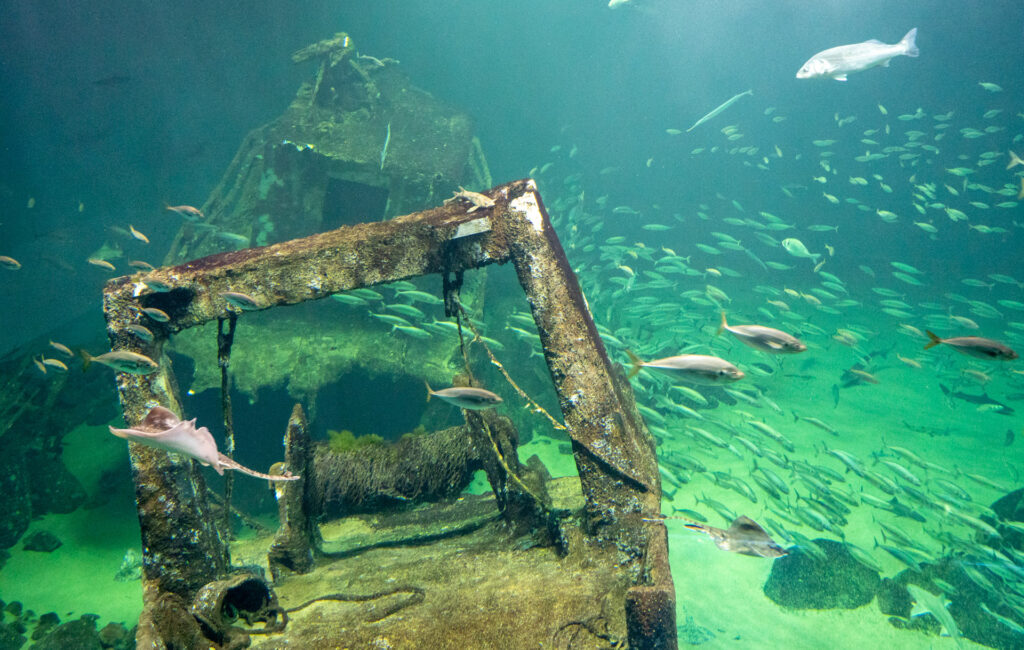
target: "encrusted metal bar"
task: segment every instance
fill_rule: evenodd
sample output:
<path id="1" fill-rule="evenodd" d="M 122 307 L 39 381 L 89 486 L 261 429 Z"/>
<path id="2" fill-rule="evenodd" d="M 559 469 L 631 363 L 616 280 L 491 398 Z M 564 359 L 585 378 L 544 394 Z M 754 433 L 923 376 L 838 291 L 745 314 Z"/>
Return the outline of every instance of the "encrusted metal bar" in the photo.
<path id="1" fill-rule="evenodd" d="M 136 443 L 128 443 L 142 540 L 144 599 L 148 608 L 163 594 L 174 594 L 188 600 L 201 587 L 212 579 L 225 574 L 229 565 L 226 547 L 220 537 L 207 500 L 207 487 L 199 466 L 188 458 Z M 145 344 L 125 330 L 126 325 L 146 320 L 135 298 L 114 293 L 109 282 L 104 292 L 104 310 L 112 349 L 138 352 L 158 361 L 160 366 L 156 372 L 144 375 L 117 373 L 117 385 L 125 420 L 130 427 L 140 424 L 153 406 L 160 405 L 181 414 L 178 390 L 169 359 L 162 352 L 167 339 L 167 329 L 147 321 L 154 331 L 154 341 Z"/>

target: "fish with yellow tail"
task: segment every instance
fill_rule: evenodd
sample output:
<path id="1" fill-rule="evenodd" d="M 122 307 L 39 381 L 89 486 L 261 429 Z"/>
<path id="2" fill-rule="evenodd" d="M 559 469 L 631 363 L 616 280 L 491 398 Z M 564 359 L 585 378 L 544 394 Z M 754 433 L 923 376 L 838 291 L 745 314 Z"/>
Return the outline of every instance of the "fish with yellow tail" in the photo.
<path id="1" fill-rule="evenodd" d="M 720 335 L 723 331 L 727 331 L 745 344 L 756 349 L 775 354 L 782 353 L 798 353 L 806 350 L 807 346 L 795 337 L 778 329 L 757 325 L 750 325 L 730 326 L 727 321 L 726 314 L 723 310 L 721 314 L 721 323 L 717 333 Z"/>
<path id="2" fill-rule="evenodd" d="M 941 344 L 947 345 L 968 356 L 983 359 L 1005 361 L 1017 359 L 1019 354 L 1001 342 L 986 338 L 973 336 L 946 338 L 941 338 L 929 330 L 925 331 L 931 341 L 923 347 L 929 349 Z"/>
<path id="3" fill-rule="evenodd" d="M 629 376 L 634 378 L 644 367 L 659 370 L 675 378 L 689 383 L 703 385 L 715 385 L 733 382 L 744 378 L 745 374 L 738 368 L 729 362 L 714 356 L 691 354 L 681 355 L 650 361 L 643 361 L 630 350 L 626 350 L 632 365 Z"/>

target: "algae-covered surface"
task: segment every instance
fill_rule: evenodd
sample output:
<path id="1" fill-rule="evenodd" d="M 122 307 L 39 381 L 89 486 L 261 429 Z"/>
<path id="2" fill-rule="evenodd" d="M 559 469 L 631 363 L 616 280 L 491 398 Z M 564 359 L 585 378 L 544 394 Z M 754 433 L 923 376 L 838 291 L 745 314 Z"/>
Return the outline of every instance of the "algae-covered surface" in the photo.
<path id="1" fill-rule="evenodd" d="M 450 504 L 424 506 L 398 514 L 348 517 L 322 526 L 326 549 L 339 551 L 336 556 L 322 558 L 313 574 L 285 578 L 275 588 L 284 608 L 294 608 L 321 597 L 289 615 L 291 620 L 284 635 L 254 638 L 253 647 L 266 650 L 278 648 L 505 648 L 564 647 L 607 648 L 625 636 L 623 601 L 626 582 L 615 570 L 615 554 L 599 548 L 578 548 L 562 559 L 550 548 L 534 547 L 528 539 L 512 539 L 498 519 L 494 497 L 468 495 Z M 580 507 L 580 484 L 574 477 L 552 481 L 549 488 L 558 506 Z M 261 561 L 261 539 L 233 546 L 235 562 Z"/>

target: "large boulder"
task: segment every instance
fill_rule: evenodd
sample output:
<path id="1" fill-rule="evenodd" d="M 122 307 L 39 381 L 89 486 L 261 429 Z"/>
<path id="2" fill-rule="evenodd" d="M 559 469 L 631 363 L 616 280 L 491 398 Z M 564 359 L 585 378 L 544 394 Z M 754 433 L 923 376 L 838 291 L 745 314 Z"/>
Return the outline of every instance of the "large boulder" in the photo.
<path id="1" fill-rule="evenodd" d="M 840 608 L 851 609 L 863 606 L 873 599 L 880 585 L 880 575 L 854 558 L 842 543 L 824 539 L 814 539 L 814 543 L 825 552 L 825 561 L 798 550 L 775 561 L 768 579 L 764 586 L 764 593 L 773 601 L 782 606 L 797 609 L 827 609 Z"/>

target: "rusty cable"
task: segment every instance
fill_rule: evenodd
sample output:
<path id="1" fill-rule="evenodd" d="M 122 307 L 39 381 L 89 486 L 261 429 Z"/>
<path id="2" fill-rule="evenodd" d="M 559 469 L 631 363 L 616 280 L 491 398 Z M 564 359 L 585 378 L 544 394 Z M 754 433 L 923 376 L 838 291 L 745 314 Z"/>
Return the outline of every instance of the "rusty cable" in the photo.
<path id="1" fill-rule="evenodd" d="M 455 297 L 454 299 L 461 313 L 464 317 L 474 335 L 473 342 L 479 341 L 483 347 L 491 361 L 499 370 L 507 381 L 523 399 L 527 401 L 535 413 L 541 413 L 550 420 L 554 428 L 561 430 L 567 430 L 567 427 L 559 422 L 552 416 L 541 406 L 531 398 L 524 390 L 519 387 L 493 353 L 473 324 L 461 302 Z M 466 361 L 468 371 L 468 360 L 467 363 Z"/>

